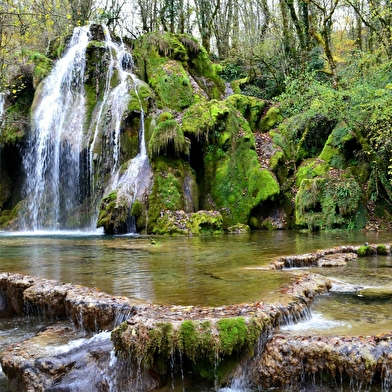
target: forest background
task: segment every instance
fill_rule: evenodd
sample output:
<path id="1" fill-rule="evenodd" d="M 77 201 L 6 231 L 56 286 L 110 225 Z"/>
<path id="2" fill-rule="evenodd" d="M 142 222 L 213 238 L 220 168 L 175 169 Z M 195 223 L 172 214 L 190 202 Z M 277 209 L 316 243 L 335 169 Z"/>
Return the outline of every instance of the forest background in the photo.
<path id="1" fill-rule="evenodd" d="M 209 54 L 212 60 L 222 66 L 221 76 L 228 82 L 236 80 L 242 94 L 273 101 L 278 105 L 284 118 L 296 117 L 296 122 L 328 122 L 344 124 L 345 134 L 353 133 L 361 145 L 351 158 L 370 162 L 365 191 L 369 203 L 382 199 L 385 211 L 392 211 L 392 97 L 391 93 L 392 21 L 392 4 L 387 0 L 194 0 L 106 0 L 102 1 L 84 0 L 11 0 L 3 0 L 0 5 L 0 92 L 5 91 L 16 98 L 24 88 L 24 82 L 29 75 L 33 78 L 40 70 L 40 59 L 55 38 L 70 33 L 75 26 L 84 25 L 91 21 L 106 24 L 113 33 L 132 40 L 148 32 L 165 31 L 181 34 L 188 33 L 198 38 Z M 300 159 L 315 155 L 308 152 Z M 49 67 L 42 64 L 43 73 Z"/>

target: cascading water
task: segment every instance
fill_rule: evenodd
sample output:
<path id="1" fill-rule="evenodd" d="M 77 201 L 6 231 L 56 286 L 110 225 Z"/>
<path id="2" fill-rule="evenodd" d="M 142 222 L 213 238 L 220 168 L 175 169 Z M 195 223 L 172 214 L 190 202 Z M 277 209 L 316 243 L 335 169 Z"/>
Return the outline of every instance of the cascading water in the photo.
<path id="1" fill-rule="evenodd" d="M 0 135 L 2 130 L 3 124 L 4 106 L 5 102 L 5 93 L 0 92 Z M 0 147 L 0 166 L 1 164 L 1 155 L 2 149 L 0 145 Z"/>
<path id="2" fill-rule="evenodd" d="M 140 151 L 136 158 L 128 162 L 128 169 L 120 177 L 120 168 L 123 164 L 121 146 L 122 121 L 127 110 L 131 92 L 134 88 L 137 96 L 138 81 L 131 72 L 133 64 L 131 55 L 125 51 L 123 46 L 113 42 L 107 29 L 103 28 L 105 39 L 105 51 L 102 62 L 106 68 L 105 80 L 100 91 L 96 91 L 97 95 L 97 102 L 92 112 L 89 125 L 84 84 L 88 74 L 85 70 L 87 58 L 86 53 L 90 38 L 89 27 L 75 28 L 66 53 L 55 65 L 51 73 L 44 82 L 41 91 L 37 93 L 33 107 L 31 136 L 28 141 L 23 163 L 26 176 L 24 191 L 26 200 L 22 218 L 23 229 L 34 230 L 54 230 L 74 228 L 94 228 L 98 214 L 100 200 L 105 193 L 119 187 L 127 193 L 125 197 L 132 203 L 137 193 L 137 178 L 130 184 L 129 177 L 136 178 L 142 167 L 148 163 L 144 139 L 144 117 L 140 100 L 141 122 L 139 138 Z"/>
<path id="3" fill-rule="evenodd" d="M 23 164 L 26 176 L 24 191 L 27 199 L 24 216 L 24 227 L 33 230 L 44 229 L 59 229 L 65 227 L 69 212 L 74 211 L 80 203 L 80 154 L 85 111 L 84 76 L 86 59 L 85 55 L 89 37 L 88 27 L 75 29 L 68 48 L 65 54 L 56 64 L 51 73 L 44 82 L 42 89 L 36 100 L 32 116 L 32 130 L 24 158 Z"/>
<path id="4" fill-rule="evenodd" d="M 93 134 L 89 152 L 92 190 L 105 188 L 104 194 L 108 194 L 113 190 L 117 191 L 118 197 L 130 207 L 131 207 L 138 193 L 139 188 L 144 189 L 143 175 L 149 168 L 144 135 L 144 115 L 143 106 L 138 94 L 138 80 L 132 72 L 133 62 L 131 55 L 125 51 L 124 46 L 113 42 L 108 30 L 104 27 L 105 39 L 105 44 L 110 56 L 107 73 L 107 79 L 104 94 L 98 110 L 93 122 L 93 126 L 89 133 Z M 123 172 L 120 167 L 121 149 L 121 132 L 122 120 L 127 109 L 130 98 L 129 93 L 133 89 L 139 102 L 140 112 L 139 145 L 139 154 L 127 163 L 127 169 Z M 110 168 L 110 179 L 106 184 L 104 178 L 99 178 L 100 166 Z M 116 87 L 111 89 L 111 78 L 117 74 L 118 82 Z M 135 225 L 127 226 L 127 232 L 136 232 Z M 99 147 L 98 141 L 102 142 L 102 154 L 95 154 Z M 100 199 L 103 195 L 97 192 L 92 198 Z"/>
<path id="5" fill-rule="evenodd" d="M 149 177 L 145 174 L 149 171 L 149 163 L 145 143 L 144 114 L 140 100 L 140 97 L 137 95 L 138 97 L 141 109 L 141 118 L 139 134 L 139 152 L 137 156 L 129 162 L 127 170 L 123 173 L 121 177 L 115 176 L 118 178 L 116 186 L 118 197 L 125 199 L 128 205 L 132 206 L 135 201 L 139 191 L 147 186 L 141 180 Z M 136 232 L 136 227 L 134 221 L 130 220 L 127 231 L 132 233 Z M 133 76 L 133 80 L 135 84 L 135 90 L 137 94 L 137 81 Z"/>
<path id="6" fill-rule="evenodd" d="M 2 116 L 3 118 L 4 109 L 5 97 L 5 93 L 1 93 L 0 91 L 0 129 L 1 131 Z"/>

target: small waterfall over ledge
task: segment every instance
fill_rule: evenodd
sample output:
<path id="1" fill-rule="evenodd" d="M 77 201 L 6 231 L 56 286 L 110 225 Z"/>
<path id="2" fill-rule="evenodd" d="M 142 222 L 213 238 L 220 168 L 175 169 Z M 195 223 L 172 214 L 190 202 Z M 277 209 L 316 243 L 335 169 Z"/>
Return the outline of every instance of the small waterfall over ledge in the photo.
<path id="1" fill-rule="evenodd" d="M 133 64 L 131 55 L 125 51 L 124 46 L 113 42 L 107 29 L 96 25 L 99 29 L 105 45 L 104 52 L 100 52 L 105 69 L 105 80 L 97 80 L 95 91 L 96 103 L 90 103 L 91 97 L 85 86 L 86 81 L 89 77 L 86 67 L 97 67 L 88 63 L 87 53 L 89 46 L 96 38 L 91 36 L 90 27 L 76 28 L 63 57 L 57 61 L 50 74 L 37 91 L 32 112 L 32 129 L 23 159 L 23 168 L 26 176 L 24 187 L 25 203 L 20 225 L 25 230 L 95 229 L 101 198 L 119 185 L 123 189 L 120 194 L 125 196 L 130 208 L 135 198 L 140 168 L 148 164 L 144 138 L 144 115 L 141 102 L 140 109 L 139 154 L 134 158 L 125 163 L 121 146 L 121 138 L 123 119 L 127 112 L 131 92 L 137 89 L 138 81 L 131 71 Z M 128 169 L 120 173 L 120 169 L 128 166 Z M 136 178 L 130 182 L 130 175 Z"/>

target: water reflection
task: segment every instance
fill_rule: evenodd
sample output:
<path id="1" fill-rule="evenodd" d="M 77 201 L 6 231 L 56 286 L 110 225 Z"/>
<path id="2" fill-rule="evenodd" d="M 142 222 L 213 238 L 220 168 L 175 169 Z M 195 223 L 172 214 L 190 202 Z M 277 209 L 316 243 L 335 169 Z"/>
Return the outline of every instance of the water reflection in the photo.
<path id="1" fill-rule="evenodd" d="M 341 244 L 369 242 L 373 242 L 374 236 L 361 233 L 301 233 L 289 231 L 277 231 L 273 232 L 254 232 L 248 235 L 228 235 L 200 237 L 155 237 L 157 245 L 151 245 L 149 237 L 136 236 L 112 237 L 103 236 L 99 233 L 43 233 L 41 235 L 0 233 L 0 272 L 19 272 L 67 282 L 95 287 L 112 294 L 123 295 L 152 302 L 214 306 L 225 304 L 247 302 L 263 299 L 271 299 L 278 286 L 287 282 L 290 277 L 286 272 L 269 272 L 261 270 L 278 256 L 299 253 L 304 253 Z M 256 270 L 247 270 L 246 267 L 262 267 Z M 380 241 L 385 239 L 378 235 L 376 239 Z"/>

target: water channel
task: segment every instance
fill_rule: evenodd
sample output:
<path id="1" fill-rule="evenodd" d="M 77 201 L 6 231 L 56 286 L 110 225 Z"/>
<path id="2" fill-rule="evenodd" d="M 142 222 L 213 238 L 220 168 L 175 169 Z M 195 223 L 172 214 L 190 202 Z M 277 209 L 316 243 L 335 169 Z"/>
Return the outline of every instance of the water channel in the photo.
<path id="1" fill-rule="evenodd" d="M 0 272 L 13 272 L 37 276 L 96 288 L 114 295 L 123 295 L 143 301 L 164 304 L 215 306 L 257 301 L 270 302 L 277 301 L 277 289 L 290 281 L 293 271 L 266 271 L 269 265 L 277 256 L 306 253 L 343 244 L 388 243 L 392 240 L 391 233 L 332 232 L 328 233 L 308 233 L 289 231 L 261 232 L 244 235 L 229 235 L 189 237 L 154 237 L 154 245 L 148 236 L 105 236 L 98 232 L 84 232 L 0 233 Z M 336 334 L 363 335 L 391 331 L 392 301 L 366 301 L 341 287 L 369 287 L 390 285 L 392 274 L 392 258 L 387 256 L 356 259 L 345 267 L 322 269 L 313 267 L 311 271 L 331 276 L 335 284 L 332 293 L 317 299 L 313 307 L 313 318 L 299 325 L 283 328 L 282 332 L 292 334 Z M 13 319 L 0 321 L 0 349 L 10 342 L 27 337 L 43 325 L 25 320 Z M 182 391 L 211 391 L 202 385 L 190 385 L 186 388 L 181 384 Z M 6 386 L 0 387 L 0 391 L 7 391 Z"/>

